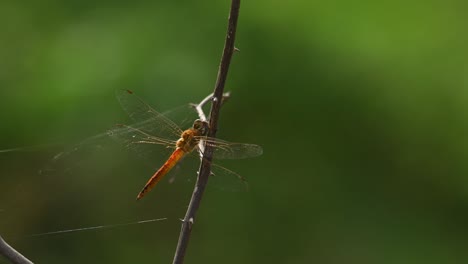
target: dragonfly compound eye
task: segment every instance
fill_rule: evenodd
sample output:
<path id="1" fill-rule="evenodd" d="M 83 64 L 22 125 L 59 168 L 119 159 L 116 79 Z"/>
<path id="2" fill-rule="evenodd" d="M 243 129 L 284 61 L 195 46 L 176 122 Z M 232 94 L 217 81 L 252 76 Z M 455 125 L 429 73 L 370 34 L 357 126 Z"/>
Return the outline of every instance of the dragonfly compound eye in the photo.
<path id="1" fill-rule="evenodd" d="M 198 119 L 196 120 L 195 120 L 193 125 L 193 129 L 198 130 L 201 135 L 205 135 L 207 134 L 209 129 L 209 125 L 208 122 L 203 121 L 199 119 Z"/>
<path id="2" fill-rule="evenodd" d="M 202 121 L 198 119 L 194 121 L 193 126 L 194 129 L 198 130 L 202 128 Z"/>
<path id="3" fill-rule="evenodd" d="M 200 130 L 203 135 L 206 135 L 207 134 L 209 129 L 209 125 L 208 122 L 201 121 L 200 127 L 201 126 Z"/>

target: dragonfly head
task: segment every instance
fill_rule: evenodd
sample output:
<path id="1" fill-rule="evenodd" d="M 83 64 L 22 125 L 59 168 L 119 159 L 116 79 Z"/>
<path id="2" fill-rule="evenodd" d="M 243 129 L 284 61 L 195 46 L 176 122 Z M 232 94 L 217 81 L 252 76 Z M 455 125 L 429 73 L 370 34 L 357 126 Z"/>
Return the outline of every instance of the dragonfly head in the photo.
<path id="1" fill-rule="evenodd" d="M 207 135 L 209 129 L 209 125 L 208 122 L 200 120 L 201 119 L 196 119 L 193 124 L 192 128 L 198 132 L 201 136 L 203 136 Z"/>

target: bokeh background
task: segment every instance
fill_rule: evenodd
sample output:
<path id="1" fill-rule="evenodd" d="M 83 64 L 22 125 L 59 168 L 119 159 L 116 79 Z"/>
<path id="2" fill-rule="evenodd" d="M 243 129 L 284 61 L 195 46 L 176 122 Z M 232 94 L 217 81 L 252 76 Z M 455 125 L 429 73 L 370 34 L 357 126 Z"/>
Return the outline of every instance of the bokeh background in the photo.
<path id="1" fill-rule="evenodd" d="M 222 111 L 218 136 L 232 141 L 256 143 L 264 147 L 264 155 L 256 159 L 229 161 L 220 163 L 248 178 L 249 192 L 228 192 L 209 190 L 204 196 L 186 256 L 186 263 L 466 263 L 468 259 L 468 164 L 466 160 L 468 148 L 468 53 L 466 4 L 462 1 L 326 1 L 242 1 L 236 46 L 242 51 L 233 58 L 226 88 L 233 95 Z M 115 98 L 115 89 L 132 89 L 161 112 L 188 102 L 197 102 L 212 91 L 224 41 L 229 1 L 7 1 L 0 2 L 0 149 L 20 148 L 0 153 L 0 231 L 2 236 L 21 252 L 37 263 L 171 263 L 179 234 L 180 224 L 191 193 L 191 184 L 174 185 L 164 182 L 141 201 L 135 202 L 135 195 L 162 160 L 155 159 L 152 165 L 116 144 L 105 143 L 102 137 L 94 137 L 97 143 L 85 139 L 101 134 L 115 124 L 129 121 Z M 31 236 L 40 233 L 78 228 L 127 223 L 156 218 L 168 218 L 163 221 L 62 234 Z M 55 163 L 53 157 L 62 152 L 68 154 Z M 195 175 L 197 166 L 188 169 L 183 174 Z"/>

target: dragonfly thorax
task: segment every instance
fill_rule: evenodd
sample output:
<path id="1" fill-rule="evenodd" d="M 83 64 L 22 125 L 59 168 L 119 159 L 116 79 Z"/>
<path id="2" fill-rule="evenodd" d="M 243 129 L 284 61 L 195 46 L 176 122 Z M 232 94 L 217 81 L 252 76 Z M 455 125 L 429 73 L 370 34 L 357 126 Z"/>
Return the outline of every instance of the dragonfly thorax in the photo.
<path id="1" fill-rule="evenodd" d="M 198 144 L 201 136 L 206 136 L 209 126 L 207 122 L 197 119 L 194 123 L 192 127 L 192 128 L 186 130 L 182 133 L 180 138 L 177 142 L 176 144 L 177 148 L 181 148 L 182 149 L 186 152 L 190 152 L 197 147 Z"/>

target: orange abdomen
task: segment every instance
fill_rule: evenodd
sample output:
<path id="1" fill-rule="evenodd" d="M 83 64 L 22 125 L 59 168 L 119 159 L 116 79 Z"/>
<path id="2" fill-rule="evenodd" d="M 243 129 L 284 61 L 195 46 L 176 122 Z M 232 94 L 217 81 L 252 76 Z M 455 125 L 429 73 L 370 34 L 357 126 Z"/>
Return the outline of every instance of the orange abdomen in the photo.
<path id="1" fill-rule="evenodd" d="M 140 192 L 137 197 L 137 200 L 141 199 L 144 195 L 148 192 L 161 180 L 163 176 L 167 174 L 175 165 L 186 153 L 183 149 L 179 148 L 177 148 L 171 155 L 161 168 L 152 176 Z"/>

